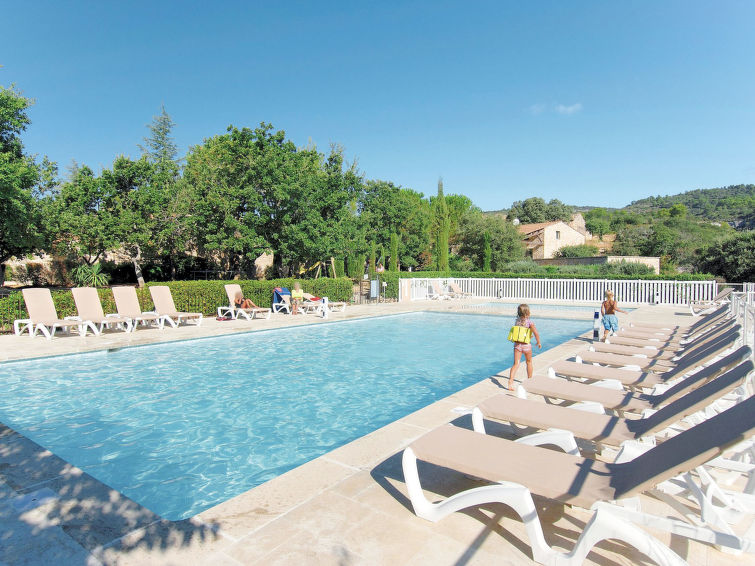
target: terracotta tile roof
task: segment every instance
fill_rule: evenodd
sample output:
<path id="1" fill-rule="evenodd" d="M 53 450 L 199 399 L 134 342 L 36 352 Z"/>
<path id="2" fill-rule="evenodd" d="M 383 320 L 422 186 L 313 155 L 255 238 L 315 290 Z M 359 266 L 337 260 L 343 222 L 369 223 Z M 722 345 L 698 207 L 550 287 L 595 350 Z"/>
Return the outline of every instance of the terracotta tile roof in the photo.
<path id="1" fill-rule="evenodd" d="M 517 228 L 519 232 L 525 235 L 531 234 L 541 230 L 548 226 L 561 222 L 557 220 L 558 221 L 553 221 L 538 223 L 524 224 L 520 224 Z"/>

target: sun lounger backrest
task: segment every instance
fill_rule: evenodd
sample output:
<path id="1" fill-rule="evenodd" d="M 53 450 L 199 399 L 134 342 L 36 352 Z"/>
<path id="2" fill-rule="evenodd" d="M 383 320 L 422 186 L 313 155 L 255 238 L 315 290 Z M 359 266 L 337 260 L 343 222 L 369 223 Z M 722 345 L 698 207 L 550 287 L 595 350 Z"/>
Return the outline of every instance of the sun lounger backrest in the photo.
<path id="1" fill-rule="evenodd" d="M 153 286 L 149 288 L 156 311 L 160 314 L 168 314 L 177 312 L 169 286 Z"/>
<path id="2" fill-rule="evenodd" d="M 229 306 L 234 306 L 235 302 L 235 298 L 237 294 L 242 292 L 240 284 L 227 284 L 224 286 L 229 302 Z"/>
<path id="3" fill-rule="evenodd" d="M 628 429 L 641 436 L 651 431 L 658 431 L 698 411 L 703 409 L 714 401 L 742 384 L 747 376 L 753 369 L 753 362 L 749 360 L 739 365 L 713 380 L 675 400 L 648 417 L 642 419 L 626 421 Z"/>
<path id="4" fill-rule="evenodd" d="M 52 297 L 49 289 L 45 288 L 30 288 L 21 290 L 29 317 L 33 321 L 53 321 L 58 319 L 58 317 Z"/>
<path id="5" fill-rule="evenodd" d="M 689 334 L 716 322 L 728 315 L 729 309 L 728 304 L 720 307 L 710 314 L 699 320 L 690 326 L 687 332 Z"/>
<path id="6" fill-rule="evenodd" d="M 702 364 L 722 351 L 732 346 L 740 337 L 741 325 L 736 325 L 717 338 L 707 343 L 701 345 L 683 354 L 678 364 L 674 369 L 674 375 L 680 375 L 692 368 Z M 668 378 L 671 375 L 667 374 Z"/>
<path id="7" fill-rule="evenodd" d="M 104 313 L 101 304 L 99 296 L 96 289 L 92 287 L 79 287 L 71 290 L 79 316 L 84 320 L 99 320 L 104 318 Z"/>
<path id="8" fill-rule="evenodd" d="M 749 438 L 755 434 L 755 397 L 751 397 L 725 411 L 666 440 L 645 453 L 626 463 L 608 465 L 615 473 L 611 483 L 615 489 L 617 498 L 637 494 L 683 472 L 689 471 L 717 456 L 733 445 Z"/>
<path id="9" fill-rule="evenodd" d="M 702 330 L 700 335 L 693 339 L 684 346 L 685 350 L 694 348 L 707 342 L 715 339 L 719 337 L 734 326 L 737 320 L 733 318 L 725 321 L 716 326 Z"/>
<path id="10" fill-rule="evenodd" d="M 665 392 L 652 397 L 654 403 L 662 403 L 667 400 L 675 398 L 703 384 L 740 363 L 748 359 L 751 355 L 752 351 L 749 347 L 743 346 L 733 352 L 684 379 L 667 390 Z"/>
<path id="11" fill-rule="evenodd" d="M 128 286 L 111 287 L 116 305 L 118 314 L 122 316 L 137 317 L 142 314 L 141 306 L 138 299 L 135 288 Z"/>

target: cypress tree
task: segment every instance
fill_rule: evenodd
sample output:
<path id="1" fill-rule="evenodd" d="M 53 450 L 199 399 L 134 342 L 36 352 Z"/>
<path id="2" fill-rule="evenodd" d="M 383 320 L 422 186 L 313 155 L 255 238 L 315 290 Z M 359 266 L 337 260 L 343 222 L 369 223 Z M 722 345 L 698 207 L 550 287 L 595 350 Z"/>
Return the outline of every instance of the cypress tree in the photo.
<path id="1" fill-rule="evenodd" d="M 489 231 L 485 231 L 483 235 L 484 240 L 483 261 L 483 272 L 492 272 L 491 265 L 492 253 L 491 240 L 491 236 Z"/>
<path id="2" fill-rule="evenodd" d="M 390 237 L 390 271 L 395 272 L 399 271 L 398 262 L 398 250 L 399 238 L 397 234 L 391 232 Z"/>
<path id="3" fill-rule="evenodd" d="M 436 198 L 433 202 L 433 206 L 435 235 L 435 246 L 437 265 L 439 271 L 449 271 L 449 245 L 450 217 L 443 190 L 442 177 L 438 182 L 438 193 Z"/>

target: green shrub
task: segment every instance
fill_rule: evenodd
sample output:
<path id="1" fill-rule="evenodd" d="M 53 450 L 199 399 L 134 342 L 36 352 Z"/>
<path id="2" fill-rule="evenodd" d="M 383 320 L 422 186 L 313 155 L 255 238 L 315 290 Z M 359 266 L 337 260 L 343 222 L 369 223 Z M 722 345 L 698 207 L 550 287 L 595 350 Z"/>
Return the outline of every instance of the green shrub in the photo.
<path id="1" fill-rule="evenodd" d="M 590 257 L 598 256 L 599 251 L 598 247 L 593 245 L 583 244 L 581 245 L 569 246 L 565 246 L 559 249 L 556 253 L 556 257 L 567 258 Z"/>

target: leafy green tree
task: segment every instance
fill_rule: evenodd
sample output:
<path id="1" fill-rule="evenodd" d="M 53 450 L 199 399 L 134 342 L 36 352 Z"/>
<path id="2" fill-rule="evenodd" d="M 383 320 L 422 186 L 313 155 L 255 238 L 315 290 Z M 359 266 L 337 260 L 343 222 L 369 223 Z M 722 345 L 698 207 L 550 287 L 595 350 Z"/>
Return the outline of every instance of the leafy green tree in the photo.
<path id="1" fill-rule="evenodd" d="M 193 147 L 188 154 L 184 178 L 193 191 L 192 199 L 196 244 L 202 252 L 219 257 L 229 269 L 240 270 L 267 249 L 274 252 L 274 270 L 279 274 L 290 272 L 292 267 L 347 254 L 350 249 L 349 236 L 355 221 L 349 205 L 361 191 L 362 179 L 354 166 L 344 167 L 342 151 L 334 146 L 326 157 L 313 148 L 299 149 L 280 131 L 274 132 L 271 125 L 263 123 L 256 129 L 230 127 L 227 134 L 210 138 L 201 146 Z"/>
<path id="2" fill-rule="evenodd" d="M 538 197 L 533 197 L 522 201 L 517 201 L 513 203 L 508 216 L 512 220 L 516 218 L 523 224 L 547 222 L 547 206 L 544 200 Z"/>
<path id="3" fill-rule="evenodd" d="M 501 271 L 507 263 L 524 258 L 524 247 L 521 236 L 515 226 L 497 215 L 485 215 L 479 209 L 473 208 L 463 217 L 460 223 L 460 254 L 469 257 L 477 268 L 481 269 L 485 267 L 485 234 L 489 234 L 491 252 L 490 271 Z"/>
<path id="4" fill-rule="evenodd" d="M 360 216 L 366 235 L 367 240 L 378 246 L 389 246 L 391 233 L 399 234 L 399 263 L 405 266 L 415 267 L 419 265 L 422 254 L 428 250 L 430 245 L 430 231 L 431 215 L 430 206 L 421 193 L 409 189 L 405 189 L 388 182 L 376 180 L 370 180 L 365 183 L 364 192 L 360 200 Z"/>
<path id="5" fill-rule="evenodd" d="M 749 230 L 734 235 L 703 250 L 698 264 L 700 269 L 723 277 L 730 282 L 746 282 L 755 280 L 755 231 Z"/>
<path id="6" fill-rule="evenodd" d="M 458 226 L 461 218 L 474 206 L 470 198 L 464 195 L 451 194 L 449 195 L 445 195 L 445 198 L 449 213 L 449 243 L 453 244 L 456 243 L 456 238 L 458 231 Z"/>
<path id="7" fill-rule="evenodd" d="M 51 206 L 52 213 L 51 222 L 53 230 L 59 235 L 53 243 L 54 249 L 61 253 L 72 254 L 79 258 L 87 265 L 92 265 L 101 259 L 105 252 L 115 248 L 118 243 L 118 216 L 115 195 L 112 187 L 103 181 L 102 177 L 97 177 L 90 168 L 84 165 L 76 169 L 71 179 L 60 187 Z"/>
<path id="8" fill-rule="evenodd" d="M 482 268 L 483 272 L 490 272 L 492 263 L 492 255 L 491 236 L 489 231 L 485 231 L 483 234 L 483 264 Z"/>
<path id="9" fill-rule="evenodd" d="M 30 122 L 26 111 L 33 102 L 24 97 L 12 87 L 8 88 L 0 86 L 0 266 L 12 256 L 21 256 L 38 250 L 44 244 L 42 220 L 40 212 L 39 199 L 45 174 L 54 175 L 55 166 L 45 159 L 42 165 L 37 164 L 33 158 L 24 154 L 20 135 L 26 128 Z"/>
<path id="10" fill-rule="evenodd" d="M 567 205 L 556 199 L 551 199 L 546 206 L 546 220 L 549 221 L 561 220 L 565 222 L 570 222 L 573 214 L 573 207 Z"/>

